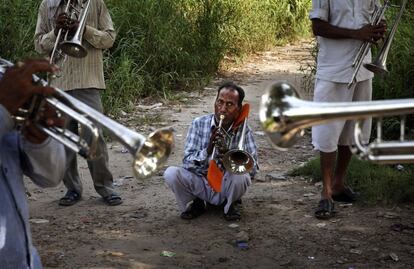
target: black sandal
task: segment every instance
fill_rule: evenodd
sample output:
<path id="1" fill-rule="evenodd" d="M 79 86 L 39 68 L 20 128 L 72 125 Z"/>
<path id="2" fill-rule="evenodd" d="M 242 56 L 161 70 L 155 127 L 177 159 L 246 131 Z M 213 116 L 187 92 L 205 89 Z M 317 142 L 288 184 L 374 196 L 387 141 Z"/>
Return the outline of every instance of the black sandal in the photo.
<path id="1" fill-rule="evenodd" d="M 104 197 L 103 198 L 104 202 L 108 205 L 111 206 L 115 206 L 123 203 L 122 198 L 116 194 L 111 194 L 111 195 Z"/>
<path id="2" fill-rule="evenodd" d="M 182 213 L 181 213 L 180 217 L 183 219 L 188 220 L 194 219 L 202 215 L 206 210 L 205 204 L 204 201 L 198 198 L 196 198 L 190 206 L 188 210 Z"/>
<path id="3" fill-rule="evenodd" d="M 335 216 L 336 213 L 334 209 L 334 204 L 332 200 L 328 199 L 323 199 L 319 201 L 318 206 L 315 211 L 314 214 L 316 218 L 321 219 L 328 219 Z"/>
<path id="4" fill-rule="evenodd" d="M 232 204 L 229 209 L 227 213 L 224 214 L 224 216 L 225 220 L 230 221 L 239 221 L 241 218 L 241 213 L 235 208 L 233 204 Z"/>
<path id="5" fill-rule="evenodd" d="M 340 193 L 332 195 L 332 199 L 335 201 L 339 202 L 352 203 L 356 201 L 359 195 L 359 194 L 355 192 L 349 187 L 345 187 L 345 189 Z"/>
<path id="6" fill-rule="evenodd" d="M 62 197 L 59 201 L 59 205 L 64 206 L 70 206 L 75 204 L 79 201 L 81 197 L 78 193 L 74 191 L 70 191 L 68 190 L 64 197 Z"/>

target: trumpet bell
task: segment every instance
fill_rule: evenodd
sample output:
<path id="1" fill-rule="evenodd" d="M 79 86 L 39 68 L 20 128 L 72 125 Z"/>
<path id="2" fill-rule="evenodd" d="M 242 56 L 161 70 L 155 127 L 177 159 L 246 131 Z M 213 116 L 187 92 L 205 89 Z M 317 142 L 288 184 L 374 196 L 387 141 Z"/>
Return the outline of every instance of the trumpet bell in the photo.
<path id="1" fill-rule="evenodd" d="M 282 81 L 273 84 L 267 92 L 262 96 L 261 105 L 259 113 L 260 121 L 263 129 L 272 143 L 273 146 L 279 150 L 285 151 L 296 143 L 299 138 L 305 133 L 300 127 L 295 125 L 291 118 L 285 116 L 285 112 L 290 110 L 295 104 L 295 102 L 291 102 L 291 99 L 295 100 L 299 95 L 294 87 L 293 87 L 287 82 Z"/>
<path id="2" fill-rule="evenodd" d="M 165 163 L 172 151 L 174 143 L 173 134 L 173 130 L 170 128 L 162 128 L 150 134 L 143 144 L 140 150 L 136 153 L 134 162 L 133 167 L 134 173 L 136 178 L 143 179 L 147 178 L 153 174 L 159 167 Z"/>
<path id="3" fill-rule="evenodd" d="M 381 76 L 386 76 L 389 72 L 386 67 L 385 63 L 377 62 L 379 63 L 374 62 L 372 63 L 370 63 L 364 64 L 364 67 L 370 71 Z"/>
<path id="4" fill-rule="evenodd" d="M 224 155 L 223 160 L 223 166 L 225 167 L 226 171 L 228 171 L 234 174 L 244 174 L 249 172 L 252 171 L 254 165 L 254 161 L 252 156 L 246 151 L 237 149 L 234 149 L 229 151 Z"/>
<path id="5" fill-rule="evenodd" d="M 59 46 L 59 47 L 62 51 L 64 53 L 70 56 L 77 58 L 81 58 L 86 57 L 87 53 L 87 51 L 82 45 L 80 42 L 72 41 L 63 41 Z"/>

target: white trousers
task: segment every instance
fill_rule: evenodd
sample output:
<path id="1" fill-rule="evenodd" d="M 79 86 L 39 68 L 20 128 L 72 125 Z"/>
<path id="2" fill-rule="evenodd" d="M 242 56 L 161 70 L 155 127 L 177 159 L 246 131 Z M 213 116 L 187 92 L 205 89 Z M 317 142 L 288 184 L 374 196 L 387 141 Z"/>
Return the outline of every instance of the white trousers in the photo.
<path id="1" fill-rule="evenodd" d="M 222 187 L 222 191 L 219 193 L 213 191 L 209 185 L 206 178 L 195 174 L 181 167 L 170 166 L 164 173 L 165 183 L 169 186 L 174 193 L 181 212 L 185 212 L 187 210 L 188 204 L 196 198 L 199 198 L 213 205 L 219 205 L 227 200 L 226 204 L 224 208 L 224 213 L 227 213 L 232 203 L 242 197 L 246 192 L 251 183 L 250 174 L 236 175 L 226 172 L 223 178 Z"/>
<path id="2" fill-rule="evenodd" d="M 345 146 L 350 146 L 355 144 L 354 139 L 354 125 L 355 121 L 351 120 L 338 120 L 326 124 L 314 126 L 312 128 L 312 142 L 315 149 L 326 153 L 333 152 L 337 150 L 338 145 Z M 315 83 L 314 98 L 314 102 L 343 102 L 366 101 L 371 101 L 372 97 L 372 84 L 371 79 L 356 83 L 354 87 L 348 90 L 346 83 L 338 83 L 317 79 Z M 372 120 L 369 118 L 364 121 L 362 131 L 363 143 L 367 144 L 369 141 Z M 346 105 L 342 108 L 338 107 L 338 113 L 342 109 L 346 109 Z"/>

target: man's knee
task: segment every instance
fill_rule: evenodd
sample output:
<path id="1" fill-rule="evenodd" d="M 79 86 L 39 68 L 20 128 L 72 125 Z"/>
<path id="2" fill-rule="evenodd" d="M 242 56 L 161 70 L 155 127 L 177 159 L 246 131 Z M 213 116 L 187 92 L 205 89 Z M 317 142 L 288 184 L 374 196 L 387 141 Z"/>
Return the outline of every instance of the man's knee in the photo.
<path id="1" fill-rule="evenodd" d="M 179 167 L 171 166 L 165 170 L 163 177 L 164 175 L 164 179 L 167 185 L 171 187 L 172 186 L 177 182 L 178 178 L 179 171 Z"/>
<path id="2" fill-rule="evenodd" d="M 231 175 L 226 179 L 230 181 L 231 188 L 238 190 L 247 190 L 247 187 L 250 186 L 251 182 L 250 175 L 248 174 L 245 174 L 241 175 Z"/>

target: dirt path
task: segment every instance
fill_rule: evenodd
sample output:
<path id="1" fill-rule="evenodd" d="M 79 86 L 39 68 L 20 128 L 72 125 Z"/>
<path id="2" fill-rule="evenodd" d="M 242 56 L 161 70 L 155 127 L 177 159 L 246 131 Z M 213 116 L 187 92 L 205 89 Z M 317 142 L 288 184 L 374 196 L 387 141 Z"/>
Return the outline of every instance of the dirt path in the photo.
<path id="1" fill-rule="evenodd" d="M 116 188 L 125 200 L 123 205 L 115 207 L 106 207 L 91 186 L 91 180 L 85 162 L 80 162 L 80 171 L 84 184 L 83 200 L 74 206 L 66 208 L 57 206 L 57 201 L 64 193 L 63 187 L 45 190 L 28 183 L 33 236 L 46 268 L 281 268 L 414 268 L 414 207 L 409 205 L 393 208 L 349 206 L 339 207 L 340 213 L 334 220 L 322 222 L 313 218 L 312 211 L 318 200 L 320 187 L 303 179 L 284 176 L 287 171 L 307 161 L 313 154 L 308 138 L 303 140 L 288 152 L 279 152 L 273 149 L 261 131 L 258 120 L 259 99 L 268 85 L 277 80 L 287 80 L 300 88 L 302 75 L 298 72 L 300 62 L 310 58 L 304 48 L 304 44 L 288 46 L 254 56 L 240 68 L 231 68 L 222 74 L 219 79 L 203 92 L 188 95 L 181 105 L 165 105 L 159 110 L 149 111 L 163 114 L 164 122 L 158 122 L 154 127 L 142 126 L 136 129 L 146 134 L 153 128 L 171 124 L 175 127 L 176 147 L 167 165 L 176 165 L 181 162 L 183 143 L 189 122 L 195 117 L 212 111 L 216 85 L 225 78 L 234 80 L 242 85 L 246 91 L 246 100 L 253 106 L 249 124 L 254 128 L 259 149 L 260 174 L 243 200 L 243 219 L 232 226 L 221 217 L 221 210 L 213 209 L 196 220 L 186 221 L 181 220 L 172 192 L 165 187 L 160 173 L 143 182 L 139 182 L 132 178 L 131 158 L 118 143 L 110 143 L 110 166 L 116 180 Z M 235 243 L 238 238 L 247 241 L 248 250 L 242 249 Z M 175 253 L 173 257 L 161 256 L 162 250 Z"/>

